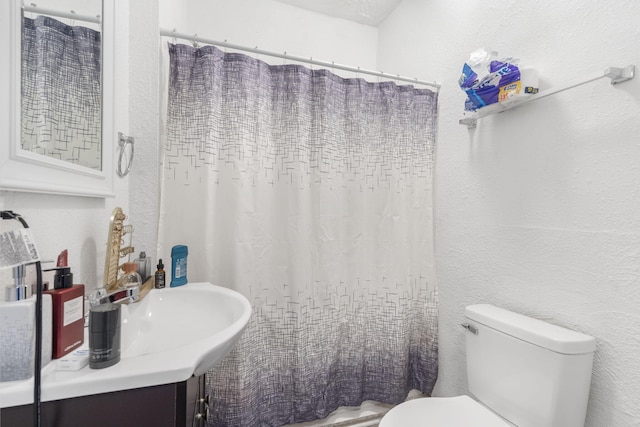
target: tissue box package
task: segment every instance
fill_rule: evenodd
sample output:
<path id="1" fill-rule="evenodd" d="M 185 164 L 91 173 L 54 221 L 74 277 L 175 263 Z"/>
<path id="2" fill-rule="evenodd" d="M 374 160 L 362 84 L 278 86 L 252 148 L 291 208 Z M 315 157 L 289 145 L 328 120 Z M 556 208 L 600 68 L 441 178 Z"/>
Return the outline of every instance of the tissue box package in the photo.
<path id="1" fill-rule="evenodd" d="M 35 358 L 35 316 L 36 296 L 24 300 L 14 302 L 0 303 L 0 347 L 0 382 L 24 380 L 34 376 Z M 43 368 L 52 360 L 52 301 L 50 295 L 42 295 L 42 356 L 41 360 Z"/>

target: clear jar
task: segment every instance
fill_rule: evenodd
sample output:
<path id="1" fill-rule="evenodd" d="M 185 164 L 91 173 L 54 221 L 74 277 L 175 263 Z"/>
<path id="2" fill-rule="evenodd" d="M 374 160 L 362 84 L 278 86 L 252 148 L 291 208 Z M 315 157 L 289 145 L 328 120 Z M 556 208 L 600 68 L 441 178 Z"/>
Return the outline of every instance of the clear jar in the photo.
<path id="1" fill-rule="evenodd" d="M 142 279 L 139 273 L 137 272 L 138 264 L 134 262 L 125 262 L 122 267 L 124 271 L 124 275 L 118 279 L 117 284 L 117 288 L 124 289 L 142 286 Z"/>

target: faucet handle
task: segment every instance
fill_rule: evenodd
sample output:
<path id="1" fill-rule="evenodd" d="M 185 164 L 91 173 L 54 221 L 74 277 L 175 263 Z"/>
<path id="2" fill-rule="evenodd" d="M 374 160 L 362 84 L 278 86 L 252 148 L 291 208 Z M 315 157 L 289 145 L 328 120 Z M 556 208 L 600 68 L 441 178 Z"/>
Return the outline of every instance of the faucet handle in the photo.
<path id="1" fill-rule="evenodd" d="M 105 287 L 100 287 L 96 289 L 92 292 L 92 293 L 88 295 L 88 300 L 90 308 L 100 304 L 101 304 L 101 300 L 108 295 Z"/>
<path id="2" fill-rule="evenodd" d="M 111 292 L 108 292 L 105 287 L 98 288 L 89 297 L 89 303 L 91 307 L 110 302 L 111 303 L 130 303 L 140 301 L 140 287 L 138 286 L 131 287 L 119 288 Z"/>

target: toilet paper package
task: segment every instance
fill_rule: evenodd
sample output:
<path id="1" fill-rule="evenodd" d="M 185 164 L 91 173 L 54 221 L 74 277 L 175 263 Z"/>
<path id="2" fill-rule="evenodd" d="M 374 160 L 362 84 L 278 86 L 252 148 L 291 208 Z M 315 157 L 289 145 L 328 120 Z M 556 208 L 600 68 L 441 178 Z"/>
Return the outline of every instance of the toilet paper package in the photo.
<path id="1" fill-rule="evenodd" d="M 497 52 L 479 49 L 471 53 L 469 60 L 463 66 L 459 82 L 461 88 L 467 95 L 465 106 L 466 110 L 474 111 L 485 106 L 505 101 L 517 95 L 538 93 L 537 72 L 531 68 L 521 68 L 515 58 L 499 58 Z"/>

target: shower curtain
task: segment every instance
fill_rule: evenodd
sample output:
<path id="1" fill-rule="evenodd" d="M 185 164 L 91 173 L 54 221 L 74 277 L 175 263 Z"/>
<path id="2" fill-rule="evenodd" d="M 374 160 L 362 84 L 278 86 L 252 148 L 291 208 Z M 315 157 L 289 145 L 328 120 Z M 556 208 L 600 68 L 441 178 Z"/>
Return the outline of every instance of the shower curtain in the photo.
<path id="1" fill-rule="evenodd" d="M 243 54 L 226 53 L 212 46 L 198 47 L 169 44 L 170 68 L 159 231 L 159 256 L 168 257 L 172 245 L 185 244 L 189 246 L 188 279 L 230 287 L 244 294 L 252 302 L 253 316 L 239 344 L 222 363 L 207 373 L 212 400 L 210 426 L 277 426 L 322 418 L 340 406 L 354 406 L 366 400 L 401 403 L 412 388 L 430 394 L 437 376 L 437 294 L 434 275 L 432 178 L 437 112 L 437 92 L 391 82 L 371 83 L 359 78 L 342 78 L 330 71 L 291 64 L 271 65 Z"/>
<path id="2" fill-rule="evenodd" d="M 101 109 L 102 105 L 101 86 L 101 32 L 82 26 L 70 26 L 50 17 L 41 15 L 33 19 L 24 17 L 22 38 L 21 139 L 23 149 L 101 171 Z"/>

